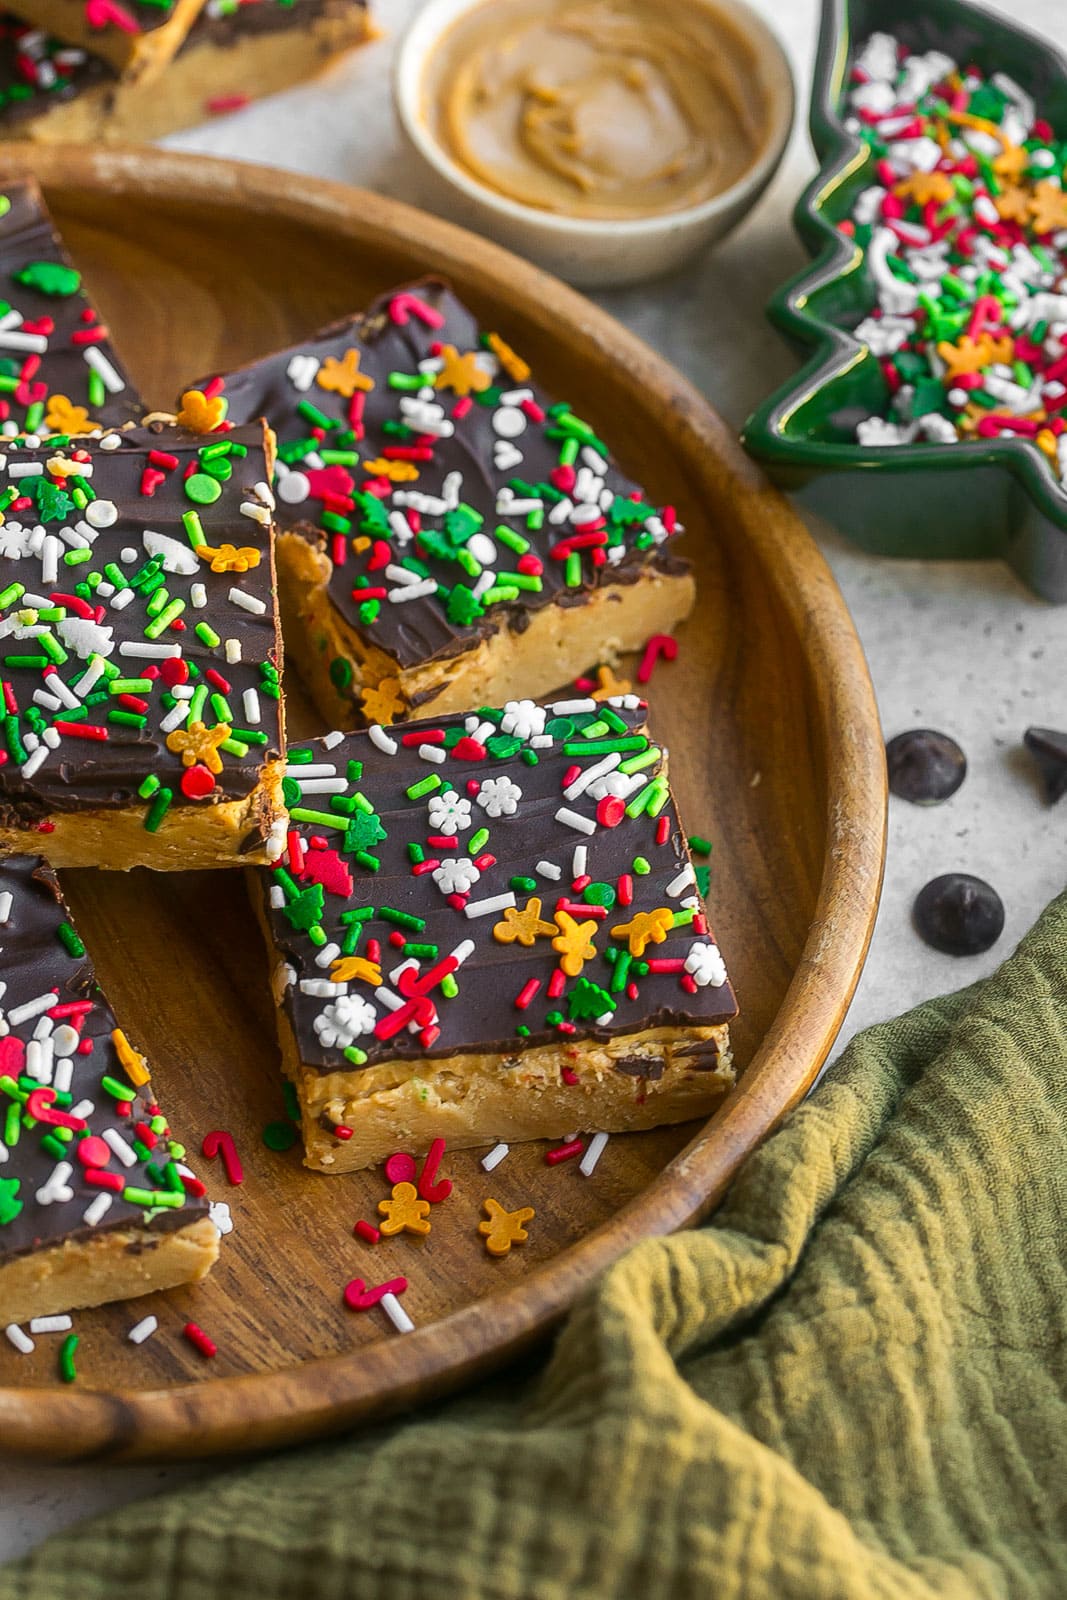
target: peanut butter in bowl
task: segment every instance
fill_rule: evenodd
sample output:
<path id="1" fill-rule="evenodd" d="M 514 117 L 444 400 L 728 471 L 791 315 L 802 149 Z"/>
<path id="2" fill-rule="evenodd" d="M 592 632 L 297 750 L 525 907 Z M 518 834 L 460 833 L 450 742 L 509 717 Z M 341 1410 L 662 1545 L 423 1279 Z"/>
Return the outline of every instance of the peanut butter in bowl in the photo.
<path id="1" fill-rule="evenodd" d="M 423 110 L 432 131 L 453 160 L 476 181 L 521 204 L 578 218 L 637 219 L 697 205 L 731 187 L 754 162 L 768 134 L 768 109 L 758 76 L 753 44 L 723 13 L 687 0 L 489 0 L 464 14 L 444 35 L 426 69 Z"/>
<path id="2" fill-rule="evenodd" d="M 761 194 L 781 159 L 792 122 L 793 86 L 788 62 L 770 27 L 742 0 L 428 0 L 409 29 L 398 56 L 395 89 L 401 127 L 432 183 L 431 204 L 579 285 L 636 282 L 668 270 L 735 225 Z"/>

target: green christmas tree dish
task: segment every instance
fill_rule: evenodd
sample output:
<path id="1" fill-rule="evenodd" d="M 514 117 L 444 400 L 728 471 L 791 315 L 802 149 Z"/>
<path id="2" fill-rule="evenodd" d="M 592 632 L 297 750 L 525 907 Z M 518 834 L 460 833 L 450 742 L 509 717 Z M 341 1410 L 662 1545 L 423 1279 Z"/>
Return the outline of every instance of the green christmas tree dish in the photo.
<path id="1" fill-rule="evenodd" d="M 849 215 L 857 194 L 876 181 L 869 149 L 843 126 L 841 111 L 852 61 L 865 40 L 877 31 L 893 34 L 912 51 L 939 50 L 986 73 L 1005 72 L 1033 97 L 1060 139 L 1067 138 L 1067 60 L 1046 41 L 964 0 L 824 0 L 809 119 L 810 133 L 821 171 L 797 202 L 793 224 L 815 261 L 779 289 L 767 308 L 770 319 L 807 359 L 798 376 L 774 392 L 748 419 L 742 441 L 775 480 L 869 551 L 886 555 L 943 559 L 1004 559 L 1044 599 L 1067 603 L 1067 496 L 1041 452 L 1029 440 L 985 440 L 946 444 L 860 445 L 854 441 L 854 418 L 884 408 L 887 390 L 876 357 L 851 331 L 877 302 L 863 252 L 837 228 Z"/>

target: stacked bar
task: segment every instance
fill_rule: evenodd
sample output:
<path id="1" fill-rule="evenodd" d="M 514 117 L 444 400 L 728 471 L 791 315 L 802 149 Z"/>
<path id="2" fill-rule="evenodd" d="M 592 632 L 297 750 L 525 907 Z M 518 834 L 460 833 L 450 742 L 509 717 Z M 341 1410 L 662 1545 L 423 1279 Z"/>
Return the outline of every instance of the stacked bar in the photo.
<path id="1" fill-rule="evenodd" d="M 316 75 L 343 52 L 373 37 L 365 0 L 207 0 L 164 62 L 154 55 L 152 71 L 141 71 L 144 49 L 156 50 L 160 27 L 136 35 L 122 30 L 118 41 L 108 15 L 123 8 L 92 0 L 79 17 L 83 26 L 71 27 L 74 0 L 51 0 L 40 8 L 31 0 L 18 12 L 0 12 L 0 137 L 45 142 L 144 142 L 240 107 Z M 125 43 L 139 37 L 142 53 L 120 59 Z M 152 2 L 131 10 L 164 17 L 167 9 Z M 104 19 L 98 28 L 84 23 L 89 12 Z"/>
<path id="2" fill-rule="evenodd" d="M 37 857 L 0 862 L 0 1325 L 135 1296 L 203 1278 L 217 1257 L 218 1237 L 201 1185 L 180 1164 L 185 1151 L 173 1138 L 152 1091 L 145 1062 L 117 1025 L 49 867 Z"/>
<path id="3" fill-rule="evenodd" d="M 288 649 L 325 719 L 342 727 L 459 710 L 552 692 L 588 668 L 671 630 L 692 608 L 695 592 L 690 569 L 670 548 L 679 527 L 673 507 L 658 508 L 618 469 L 593 426 L 534 385 L 528 363 L 493 329 L 483 329 L 445 284 L 431 280 L 381 298 L 367 313 L 336 324 L 289 349 L 212 380 L 207 388 L 228 401 L 231 423 L 264 416 L 278 437 L 279 575 Z"/>
<path id="4" fill-rule="evenodd" d="M 299 1095 L 308 1166 L 337 1173 L 374 1164 L 397 1148 L 424 1151 L 437 1136 L 456 1146 L 556 1137 L 577 1129 L 608 1131 L 646 1128 L 707 1114 L 733 1082 L 727 1025 L 736 1007 L 669 789 L 666 753 L 648 733 L 645 704 L 630 695 L 603 702 L 582 699 L 541 707 L 527 699 L 471 714 L 328 737 L 291 749 L 285 786 L 291 821 L 286 859 L 258 877 L 257 896 L 274 958 L 283 1064 Z"/>

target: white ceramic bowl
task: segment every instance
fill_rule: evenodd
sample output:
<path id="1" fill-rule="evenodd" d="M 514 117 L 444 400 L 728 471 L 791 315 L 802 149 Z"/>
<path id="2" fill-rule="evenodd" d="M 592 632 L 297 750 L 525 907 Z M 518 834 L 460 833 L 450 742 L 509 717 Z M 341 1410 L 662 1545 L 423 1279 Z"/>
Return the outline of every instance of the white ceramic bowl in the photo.
<path id="1" fill-rule="evenodd" d="M 443 215 L 489 237 L 578 286 L 611 286 L 643 281 L 673 269 L 728 233 L 756 203 L 780 163 L 792 127 L 795 99 L 790 65 L 774 32 L 743 0 L 690 0 L 728 17 L 752 45 L 769 118 L 768 137 L 759 157 L 734 185 L 701 204 L 649 218 L 613 220 L 571 218 L 520 204 L 479 183 L 454 162 L 431 131 L 423 114 L 423 83 L 428 60 L 439 40 L 461 16 L 486 0 L 427 0 L 401 42 L 395 66 L 394 97 L 400 124 L 411 151 L 422 165 L 428 204 Z"/>

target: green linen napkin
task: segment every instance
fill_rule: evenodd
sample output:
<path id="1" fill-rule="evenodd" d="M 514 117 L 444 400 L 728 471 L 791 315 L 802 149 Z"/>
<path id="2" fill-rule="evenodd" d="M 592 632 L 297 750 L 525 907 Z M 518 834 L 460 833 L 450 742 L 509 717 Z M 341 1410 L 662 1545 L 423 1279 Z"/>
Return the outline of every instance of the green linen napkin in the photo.
<path id="1" fill-rule="evenodd" d="M 914 1600 L 1067 1595 L 1067 896 L 1060 898 L 994 978 L 869 1031 L 854 1042 L 814 1095 L 746 1165 L 711 1226 L 634 1249 L 576 1307 L 546 1370 L 499 1381 L 416 1419 L 231 1470 L 58 1536 L 0 1577 L 0 1600 L 365 1600 L 753 1600 Z"/>

